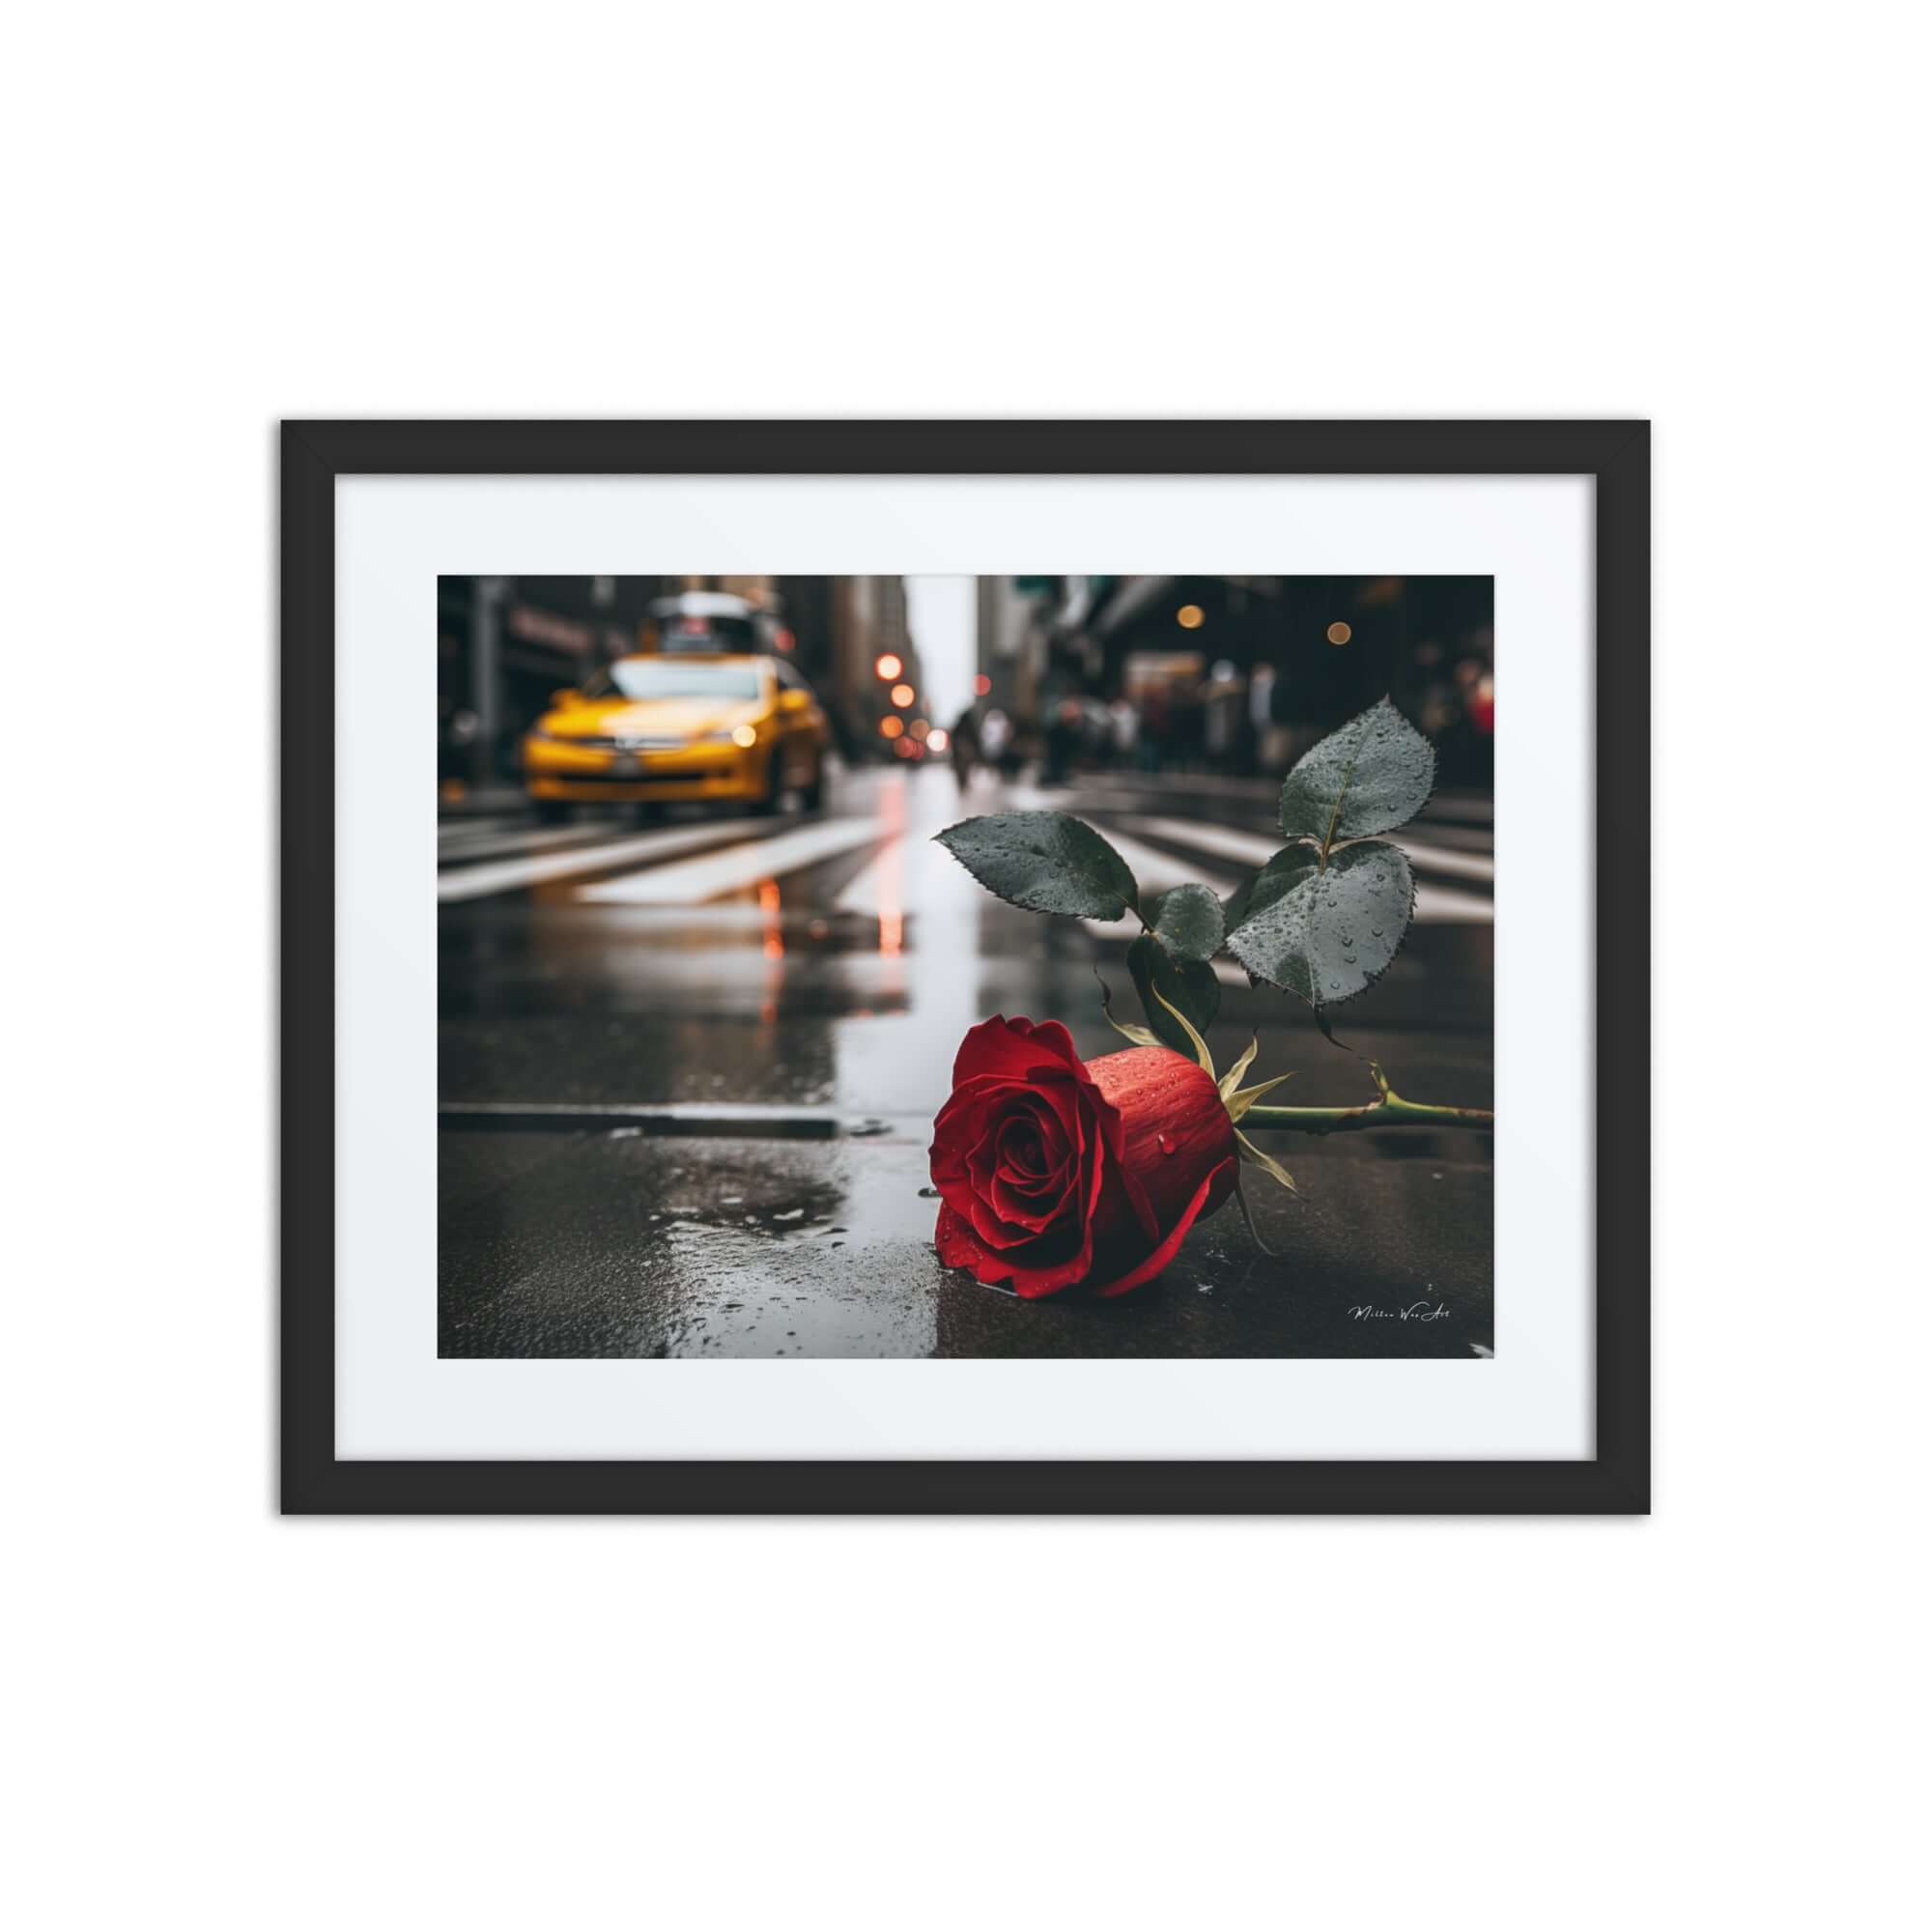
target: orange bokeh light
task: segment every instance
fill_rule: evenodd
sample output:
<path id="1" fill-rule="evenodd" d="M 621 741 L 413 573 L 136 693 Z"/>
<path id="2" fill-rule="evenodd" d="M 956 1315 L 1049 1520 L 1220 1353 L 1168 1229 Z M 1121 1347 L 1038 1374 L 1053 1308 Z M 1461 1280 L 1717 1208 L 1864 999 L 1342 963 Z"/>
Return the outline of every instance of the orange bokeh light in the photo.
<path id="1" fill-rule="evenodd" d="M 781 891 L 776 879 L 768 878 L 758 883 L 757 898 L 764 921 L 762 939 L 762 955 L 769 960 L 781 959 L 784 952 L 782 928 L 781 921 Z"/>
<path id="2" fill-rule="evenodd" d="M 904 730 L 904 721 L 896 716 L 890 715 L 881 719 L 879 726 L 881 735 L 890 740 L 898 738 Z"/>
<path id="3" fill-rule="evenodd" d="M 888 653 L 880 656 L 875 662 L 875 671 L 880 679 L 889 681 L 898 678 L 904 667 L 900 658 L 894 654 Z"/>
<path id="4" fill-rule="evenodd" d="M 977 696 L 984 696 L 990 694 L 992 687 L 992 682 L 990 676 L 982 672 L 976 675 L 974 681 L 974 690 Z"/>
<path id="5" fill-rule="evenodd" d="M 910 707 L 915 700 L 916 695 L 914 688 L 910 684 L 900 683 L 893 687 L 890 694 L 891 701 L 896 706 L 903 708 Z"/>

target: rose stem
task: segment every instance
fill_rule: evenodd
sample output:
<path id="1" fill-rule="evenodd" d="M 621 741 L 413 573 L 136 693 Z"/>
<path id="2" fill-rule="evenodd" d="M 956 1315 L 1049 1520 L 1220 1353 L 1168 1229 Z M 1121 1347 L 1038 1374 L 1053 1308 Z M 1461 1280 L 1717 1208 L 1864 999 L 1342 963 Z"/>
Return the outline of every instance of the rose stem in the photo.
<path id="1" fill-rule="evenodd" d="M 1349 1107 L 1297 1107 L 1255 1105 L 1244 1114 L 1240 1123 L 1244 1130 L 1258 1127 L 1323 1134 L 1334 1132 L 1406 1126 L 1459 1127 L 1485 1132 L 1493 1131 L 1494 1114 L 1489 1110 L 1410 1102 L 1388 1091 L 1377 1102 Z"/>

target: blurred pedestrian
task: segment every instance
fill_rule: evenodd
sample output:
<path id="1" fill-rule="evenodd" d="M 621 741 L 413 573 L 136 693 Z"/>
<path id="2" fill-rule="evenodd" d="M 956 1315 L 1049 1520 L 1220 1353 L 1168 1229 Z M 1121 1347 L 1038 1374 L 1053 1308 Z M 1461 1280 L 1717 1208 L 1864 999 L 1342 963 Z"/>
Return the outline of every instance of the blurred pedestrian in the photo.
<path id="1" fill-rule="evenodd" d="M 959 715 L 951 728 L 949 736 L 949 750 L 955 781 L 962 794 L 970 787 L 975 766 L 981 754 L 981 736 L 979 705 L 970 706 Z"/>
<path id="2" fill-rule="evenodd" d="M 1241 696 L 1237 671 L 1232 661 L 1222 660 L 1215 663 L 1204 694 L 1203 740 L 1206 755 L 1210 768 L 1224 768 L 1235 749 Z"/>
<path id="3" fill-rule="evenodd" d="M 1141 724 L 1140 713 L 1127 696 L 1122 695 L 1114 698 L 1109 707 L 1109 726 L 1113 762 L 1122 769 L 1133 766 Z"/>
<path id="4" fill-rule="evenodd" d="M 1150 774 L 1157 773 L 1161 766 L 1170 727 L 1170 711 L 1167 688 L 1157 683 L 1147 688 L 1141 700 L 1142 718 L 1139 740 L 1141 769 Z"/>
<path id="5" fill-rule="evenodd" d="M 1273 665 L 1264 662 L 1253 666 L 1249 681 L 1244 762 L 1250 770 L 1260 770 L 1265 767 L 1265 750 L 1269 727 L 1272 721 L 1272 705 L 1277 674 Z"/>
<path id="6" fill-rule="evenodd" d="M 1064 786 L 1080 740 L 1083 721 L 1083 708 L 1078 698 L 1068 696 L 1053 706 L 1044 731 L 1044 767 L 1041 783 L 1050 787 Z"/>

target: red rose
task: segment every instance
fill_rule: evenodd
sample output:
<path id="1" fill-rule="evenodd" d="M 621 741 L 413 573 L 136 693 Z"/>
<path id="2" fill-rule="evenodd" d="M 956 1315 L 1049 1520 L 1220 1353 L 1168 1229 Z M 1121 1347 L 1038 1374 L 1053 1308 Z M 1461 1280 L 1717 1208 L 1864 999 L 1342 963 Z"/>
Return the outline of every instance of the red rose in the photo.
<path id="1" fill-rule="evenodd" d="M 1212 1077 L 1187 1058 L 1163 1047 L 1138 1047 L 1082 1063 L 1063 1024 L 995 1017 L 969 1031 L 954 1063 L 952 1094 L 936 1117 L 930 1176 L 942 1198 L 934 1242 L 945 1265 L 970 1267 L 981 1283 L 1009 1284 L 1022 1296 L 1037 1298 L 1091 1280 L 1100 1295 L 1120 1294 L 1161 1272 L 1197 1218 L 1219 1207 L 1233 1188 L 1236 1167 L 1235 1132 Z"/>

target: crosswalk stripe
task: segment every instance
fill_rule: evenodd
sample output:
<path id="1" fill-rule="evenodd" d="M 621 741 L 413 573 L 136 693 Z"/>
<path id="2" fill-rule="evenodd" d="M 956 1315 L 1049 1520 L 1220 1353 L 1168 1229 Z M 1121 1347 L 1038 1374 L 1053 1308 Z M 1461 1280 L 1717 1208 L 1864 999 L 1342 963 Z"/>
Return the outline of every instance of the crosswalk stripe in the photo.
<path id="1" fill-rule="evenodd" d="M 901 837 L 894 837 L 887 839 L 878 852 L 849 880 L 834 901 L 833 911 L 867 918 L 879 917 L 902 877 L 908 857 L 906 840 Z"/>
<path id="2" fill-rule="evenodd" d="M 510 829 L 526 822 L 520 815 L 506 814 L 490 814 L 470 817 L 439 820 L 438 833 L 440 841 L 447 841 L 485 832 Z"/>
<path id="3" fill-rule="evenodd" d="M 1493 899 L 1451 887 L 1436 886 L 1418 880 L 1415 889 L 1414 918 L 1421 923 L 1492 923 L 1495 916 Z"/>
<path id="4" fill-rule="evenodd" d="M 1164 817 L 1136 819 L 1132 821 L 1142 831 L 1192 848 L 1256 866 L 1264 865 L 1280 847 L 1280 840 L 1217 825 Z M 1495 915 L 1492 900 L 1475 894 L 1418 880 L 1416 888 L 1415 919 L 1430 923 L 1492 923 Z M 1432 858 L 1443 848 L 1426 847 Z M 1490 877 L 1493 877 L 1493 861 L 1489 861 Z"/>
<path id="5" fill-rule="evenodd" d="M 1412 863 L 1424 871 L 1448 871 L 1465 879 L 1483 879 L 1495 886 L 1495 860 L 1478 852 L 1457 852 L 1454 847 L 1424 843 L 1420 838 L 1397 838 L 1394 842 L 1403 848 Z"/>
<path id="6" fill-rule="evenodd" d="M 584 901 L 619 904 L 696 904 L 803 868 L 881 838 L 878 820 L 866 817 L 805 826 L 777 837 L 667 867 L 659 867 L 580 889 L 576 896 Z"/>
<path id="7" fill-rule="evenodd" d="M 738 841 L 757 837 L 764 828 L 747 823 L 722 823 L 672 828 L 634 836 L 609 843 L 565 852 L 504 860 L 440 872 L 436 883 L 439 902 L 468 900 L 589 872 L 671 856 L 727 840 Z"/>
<path id="8" fill-rule="evenodd" d="M 834 902 L 834 911 L 868 918 L 896 917 L 909 910 L 923 914 L 943 903 L 950 908 L 976 905 L 983 890 L 945 848 L 926 837 L 894 835 L 846 884 Z"/>
<path id="9" fill-rule="evenodd" d="M 1417 867 L 1493 883 L 1495 876 L 1494 857 L 1436 845 L 1405 838 L 1396 838 L 1390 840 L 1404 850 Z"/>
<path id="10" fill-rule="evenodd" d="M 1153 835 L 1254 865 L 1264 864 L 1279 848 L 1281 841 L 1267 836 L 1199 821 L 1161 817 L 1136 819 L 1131 822 Z M 1405 838 L 1396 838 L 1391 840 L 1403 849 L 1419 867 L 1493 882 L 1496 871 L 1493 857 Z"/>
<path id="11" fill-rule="evenodd" d="M 1210 822 L 1163 817 L 1141 816 L 1130 821 L 1139 831 L 1195 850 L 1234 860 L 1245 867 L 1260 867 L 1279 848 L 1280 841 Z"/>
<path id="12" fill-rule="evenodd" d="M 527 829 L 486 835 L 466 841 L 443 841 L 439 848 L 439 864 L 447 865 L 513 856 L 522 853 L 558 849 L 611 839 L 611 828 L 606 825 L 541 830 Z"/>

